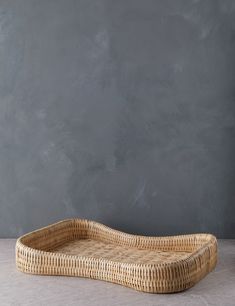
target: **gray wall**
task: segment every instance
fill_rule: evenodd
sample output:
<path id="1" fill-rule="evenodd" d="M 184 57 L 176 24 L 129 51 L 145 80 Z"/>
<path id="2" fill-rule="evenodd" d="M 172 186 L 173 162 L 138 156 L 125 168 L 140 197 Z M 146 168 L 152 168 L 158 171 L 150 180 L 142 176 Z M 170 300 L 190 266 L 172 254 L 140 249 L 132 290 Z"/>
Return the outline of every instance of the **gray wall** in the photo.
<path id="1" fill-rule="evenodd" d="M 197 1 L 117 0 L 23 0 L 7 1 L 0 0 L 0 237 L 14 237 L 57 220 L 72 217 L 79 217 L 93 219 L 124 231 L 152 235 L 160 235 L 199 232 L 211 232 L 220 237 L 235 238 L 235 1 Z"/>

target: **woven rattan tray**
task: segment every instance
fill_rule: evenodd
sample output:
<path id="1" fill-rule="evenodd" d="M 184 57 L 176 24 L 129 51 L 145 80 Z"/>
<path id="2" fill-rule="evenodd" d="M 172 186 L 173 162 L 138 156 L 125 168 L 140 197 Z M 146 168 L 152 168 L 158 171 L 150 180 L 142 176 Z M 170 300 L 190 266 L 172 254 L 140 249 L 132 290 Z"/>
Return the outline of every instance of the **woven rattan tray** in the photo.
<path id="1" fill-rule="evenodd" d="M 20 237 L 16 243 L 16 265 L 19 270 L 28 273 L 47 275 L 62 275 L 86 277 L 108 281 L 130 287 L 140 291 L 155 293 L 165 293 L 181 291 L 191 287 L 201 279 L 215 267 L 217 258 L 217 245 L 216 238 L 209 234 L 200 234 L 165 237 L 149 237 L 129 234 L 118 231 L 93 221 L 81 219 L 70 219 L 53 224 Z"/>

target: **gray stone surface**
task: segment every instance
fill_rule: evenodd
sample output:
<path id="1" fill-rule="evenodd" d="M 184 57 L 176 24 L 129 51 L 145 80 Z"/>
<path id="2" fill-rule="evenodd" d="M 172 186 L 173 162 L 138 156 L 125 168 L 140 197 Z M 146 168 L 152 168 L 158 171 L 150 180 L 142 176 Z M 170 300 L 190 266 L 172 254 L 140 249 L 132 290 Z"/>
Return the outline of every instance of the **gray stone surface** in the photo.
<path id="1" fill-rule="evenodd" d="M 14 251 L 15 239 L 0 239 L 0 306 L 14 305 L 18 306 L 45 305 L 51 306 L 55 305 L 60 306 L 68 305 L 89 306 L 107 306 L 111 305 L 116 306 L 120 305 L 125 306 L 144 306 L 167 306 L 201 306 L 205 305 L 210 306 L 234 306 L 235 296 L 235 267 L 234 263 L 235 245 L 235 240 L 219 240 L 219 260 L 216 269 L 200 282 L 190 289 L 184 292 L 175 294 L 150 294 L 138 292 L 122 286 L 102 281 L 73 277 L 60 277 L 29 275 L 17 271 L 15 267 Z"/>
<path id="2" fill-rule="evenodd" d="M 131 232 L 156 235 L 198 232 L 211 232 L 220 237 L 231 238 L 235 236 L 235 166 L 235 56 L 235 0 L 203 1 L 181 0 L 172 1 L 154 0 L 0 0 L 0 237 L 15 237 L 25 232 L 67 217 L 80 217 L 94 219 L 116 228 Z"/>

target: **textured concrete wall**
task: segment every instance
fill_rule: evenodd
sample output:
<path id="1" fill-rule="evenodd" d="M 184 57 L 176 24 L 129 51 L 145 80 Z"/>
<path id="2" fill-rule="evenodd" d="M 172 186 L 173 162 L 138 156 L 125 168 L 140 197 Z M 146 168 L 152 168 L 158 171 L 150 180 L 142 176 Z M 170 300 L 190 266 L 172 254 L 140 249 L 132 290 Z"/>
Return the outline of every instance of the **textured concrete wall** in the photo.
<path id="1" fill-rule="evenodd" d="M 93 219 L 125 231 L 153 235 L 174 234 L 209 231 L 221 237 L 235 237 L 235 1 L 221 1 L 95 0 L 0 0 L 0 237 L 13 237 L 60 219 L 77 216 Z"/>

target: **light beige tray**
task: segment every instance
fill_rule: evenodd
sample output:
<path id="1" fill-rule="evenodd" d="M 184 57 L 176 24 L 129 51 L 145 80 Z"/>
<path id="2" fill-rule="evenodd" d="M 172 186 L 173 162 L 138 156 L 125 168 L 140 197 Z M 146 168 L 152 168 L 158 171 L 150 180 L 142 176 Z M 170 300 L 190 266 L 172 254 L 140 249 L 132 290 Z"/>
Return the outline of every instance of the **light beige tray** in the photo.
<path id="1" fill-rule="evenodd" d="M 130 287 L 143 292 L 162 293 L 178 292 L 191 287 L 201 279 L 215 267 L 217 259 L 217 245 L 216 238 L 209 234 L 200 234 L 164 237 L 151 237 L 127 234 L 113 229 L 93 221 L 78 219 L 68 219 L 27 234 L 19 238 L 16 243 L 16 265 L 19 270 L 27 273 L 49 275 L 62 275 L 86 277 L 108 281 Z"/>

